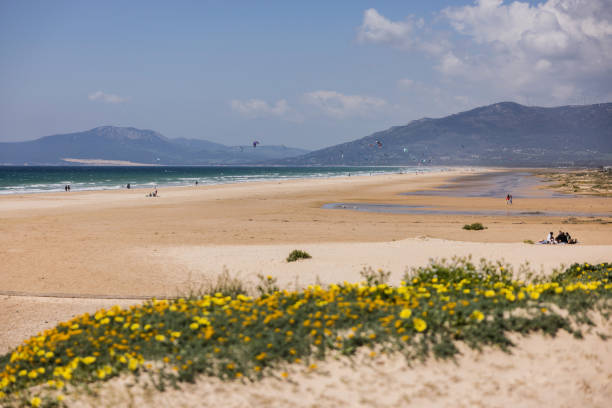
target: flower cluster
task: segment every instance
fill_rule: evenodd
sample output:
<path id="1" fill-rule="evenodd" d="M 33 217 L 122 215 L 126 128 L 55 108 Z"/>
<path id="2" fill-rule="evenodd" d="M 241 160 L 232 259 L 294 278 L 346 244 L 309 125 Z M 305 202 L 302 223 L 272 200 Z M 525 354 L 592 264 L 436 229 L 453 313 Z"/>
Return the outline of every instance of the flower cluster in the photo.
<path id="1" fill-rule="evenodd" d="M 328 287 L 310 286 L 301 291 L 271 290 L 256 297 L 218 293 L 195 298 L 151 301 L 125 309 L 117 307 L 79 316 L 29 339 L 10 353 L 0 358 L 0 401 L 21 398 L 26 390 L 50 388 L 62 390 L 66 385 L 105 380 L 126 372 L 151 372 L 171 381 L 193 381 L 198 374 L 217 376 L 224 379 L 245 378 L 256 379 L 283 363 L 310 363 L 312 358 L 323 358 L 330 350 L 349 355 L 360 347 L 367 346 L 402 352 L 409 358 L 423 358 L 430 354 L 444 358 L 458 353 L 455 342 L 463 341 L 473 348 L 488 344 L 504 347 L 512 346 L 506 334 L 512 331 L 524 333 L 537 330 L 552 333 L 562 329 L 577 333 L 579 329 L 573 322 L 589 323 L 587 312 L 596 309 L 610 309 L 612 294 L 612 264 L 574 265 L 564 272 L 548 278 L 525 282 L 512 279 L 512 274 L 502 266 L 483 263 L 479 267 L 464 260 L 451 264 L 433 264 L 407 274 L 401 285 L 394 287 L 371 277 L 366 282 L 334 284 Z M 28 400 L 32 405 L 41 403 L 40 394 Z"/>

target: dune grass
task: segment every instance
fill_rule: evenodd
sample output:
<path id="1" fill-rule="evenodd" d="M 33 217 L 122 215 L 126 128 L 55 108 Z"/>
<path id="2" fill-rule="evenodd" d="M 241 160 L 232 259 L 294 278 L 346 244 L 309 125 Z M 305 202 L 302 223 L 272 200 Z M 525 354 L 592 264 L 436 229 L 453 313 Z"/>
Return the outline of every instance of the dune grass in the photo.
<path id="1" fill-rule="evenodd" d="M 304 251 L 300 250 L 293 250 L 286 259 L 287 262 L 294 262 L 300 259 L 308 259 L 312 258 L 311 255 Z"/>
<path id="2" fill-rule="evenodd" d="M 468 230 L 483 230 L 487 228 L 481 223 L 479 222 L 475 223 L 469 224 L 464 224 L 463 229 Z"/>
<path id="3" fill-rule="evenodd" d="M 362 347 L 403 353 L 408 359 L 451 358 L 458 353 L 457 341 L 477 349 L 489 345 L 509 349 L 513 344 L 507 335 L 512 332 L 525 334 L 536 331 L 553 335 L 562 329 L 580 337 L 585 325 L 594 325 L 590 312 L 597 311 L 607 319 L 612 305 L 612 264 L 576 264 L 551 276 L 535 278 L 527 282 L 514 280 L 511 271 L 502 264 L 482 262 L 478 266 L 465 258 L 450 262 L 436 263 L 410 271 L 398 287 L 388 285 L 389 274 L 381 271 L 363 270 L 364 282 L 335 284 L 327 287 L 310 286 L 300 291 L 279 290 L 273 277 L 263 277 L 255 297 L 230 290 L 231 295 L 220 292 L 172 300 L 153 300 L 125 309 L 117 307 L 79 316 L 29 339 L 10 353 L 0 357 L 0 405 L 5 406 L 57 406 L 63 404 L 55 397 L 85 384 L 102 381 L 127 373 L 152 375 L 159 390 L 181 381 L 192 382 L 200 375 L 214 376 L 227 380 L 241 379 L 256 380 L 266 375 L 289 376 L 283 371 L 283 365 L 294 363 L 311 364 L 331 353 L 350 356 Z"/>

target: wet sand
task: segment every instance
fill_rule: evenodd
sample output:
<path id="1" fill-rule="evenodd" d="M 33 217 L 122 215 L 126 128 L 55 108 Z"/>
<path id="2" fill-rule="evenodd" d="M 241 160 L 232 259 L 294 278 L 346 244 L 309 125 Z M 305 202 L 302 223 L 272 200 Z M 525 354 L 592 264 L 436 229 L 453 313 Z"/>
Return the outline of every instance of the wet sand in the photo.
<path id="1" fill-rule="evenodd" d="M 408 192 L 403 194 L 410 195 L 441 196 L 448 197 L 484 197 L 495 198 L 504 197 L 509 193 L 515 198 L 551 198 L 555 197 L 564 198 L 576 197 L 573 195 L 557 191 L 547 188 L 547 183 L 543 180 L 535 176 L 532 171 L 518 169 L 512 170 L 491 172 L 463 175 L 449 179 L 447 183 L 431 189 Z"/>
<path id="2" fill-rule="evenodd" d="M 505 210 L 481 210 L 477 211 L 463 210 L 439 210 L 432 206 L 415 206 L 391 204 L 344 203 L 330 203 L 322 206 L 323 209 L 340 210 L 348 210 L 366 212 L 382 213 L 403 214 L 440 215 L 479 215 L 488 217 L 491 216 L 526 217 L 532 216 L 549 217 L 569 217 L 602 218 L 607 219 L 601 221 L 612 223 L 612 216 L 611 212 L 599 213 L 588 212 L 584 213 L 571 211 L 567 212 L 525 211 L 518 211 L 512 210 L 512 205 L 508 205 Z"/>

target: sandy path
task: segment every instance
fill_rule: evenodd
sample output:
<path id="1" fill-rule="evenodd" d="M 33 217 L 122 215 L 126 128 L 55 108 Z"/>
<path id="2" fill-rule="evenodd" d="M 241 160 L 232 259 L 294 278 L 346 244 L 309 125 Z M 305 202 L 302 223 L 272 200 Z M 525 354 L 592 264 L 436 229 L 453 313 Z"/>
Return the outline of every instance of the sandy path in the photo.
<path id="1" fill-rule="evenodd" d="M 117 305 L 124 307 L 142 302 L 142 300 L 90 299 L 70 299 L 26 297 L 0 296 L 0 308 L 2 312 L 0 323 L 0 354 L 4 354 L 14 347 L 20 344 L 22 340 L 44 330 L 55 327 L 58 322 L 68 320 L 77 315 L 85 313 L 92 313 L 102 308 L 107 308 Z"/>
<path id="2" fill-rule="evenodd" d="M 361 280 L 360 272 L 365 268 L 381 269 L 391 272 L 391 283 L 398 285 L 407 269 L 427 265 L 431 259 L 447 259 L 472 256 L 472 261 L 478 263 L 482 257 L 492 261 L 501 260 L 511 265 L 517 273 L 521 266 L 527 264 L 535 272 L 548 274 L 562 265 L 570 265 L 578 260 L 595 264 L 611 261 L 612 245 L 564 245 L 548 246 L 519 243 L 486 243 L 453 241 L 423 237 L 391 242 L 357 243 L 314 243 L 275 245 L 213 246 L 190 246 L 170 247 L 148 255 L 153 264 L 172 265 L 174 270 L 182 270 L 177 274 L 168 275 L 180 294 L 181 288 L 195 288 L 206 284 L 225 269 L 245 282 L 256 283 L 258 274 L 275 276 L 282 287 L 293 288 L 297 282 L 299 287 L 318 281 L 326 284 L 346 281 L 353 282 Z M 290 263 L 284 260 L 293 249 L 306 250 L 313 258 Z"/>

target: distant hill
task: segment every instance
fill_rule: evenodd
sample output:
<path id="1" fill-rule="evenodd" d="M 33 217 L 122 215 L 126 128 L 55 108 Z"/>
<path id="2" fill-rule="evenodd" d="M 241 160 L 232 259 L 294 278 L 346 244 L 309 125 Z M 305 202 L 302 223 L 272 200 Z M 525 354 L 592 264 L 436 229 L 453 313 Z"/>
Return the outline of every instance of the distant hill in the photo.
<path id="1" fill-rule="evenodd" d="M 357 140 L 314 151 L 302 156 L 281 160 L 280 163 L 288 165 L 415 165 L 419 163 L 429 165 L 486 165 L 509 166 L 592 166 L 612 164 L 612 103 L 547 108 L 541 107 L 530 107 L 510 102 L 502 102 L 437 119 L 425 118 L 414 121 L 404 126 L 397 126 Z"/>
<path id="2" fill-rule="evenodd" d="M 27 142 L 0 143 L 0 164 L 28 165 L 44 164 L 48 165 L 74 164 L 63 159 L 88 159 L 124 161 L 148 164 L 179 165 L 213 165 L 254 164 L 306 154 L 307 150 L 282 146 L 272 146 L 261 144 L 254 148 L 250 146 L 228 146 L 200 139 L 170 139 L 155 131 L 124 127 L 102 126 L 87 131 L 49 136 Z"/>

